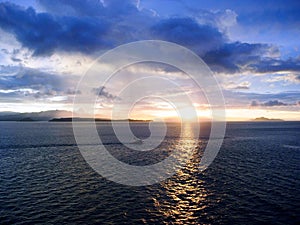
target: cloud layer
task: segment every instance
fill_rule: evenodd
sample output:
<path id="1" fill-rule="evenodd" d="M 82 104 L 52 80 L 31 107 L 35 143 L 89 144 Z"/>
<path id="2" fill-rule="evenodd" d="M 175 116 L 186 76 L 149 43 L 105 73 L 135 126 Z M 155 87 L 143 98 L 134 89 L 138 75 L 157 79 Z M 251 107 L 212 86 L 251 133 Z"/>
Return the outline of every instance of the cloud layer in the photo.
<path id="1" fill-rule="evenodd" d="M 76 80 L 60 75 L 53 74 L 40 71 L 35 69 L 29 68 L 22 68 L 16 71 L 13 75 L 0 76 L 0 88 L 1 98 L 7 98 L 11 97 L 11 100 L 23 97 L 40 99 L 43 98 L 59 96 L 65 96 L 69 95 L 80 94 L 80 91 L 75 91 L 74 87 L 76 83 Z M 8 68 L 5 69 L 9 70 Z M 14 68 L 11 69 L 14 70 Z"/>
<path id="2" fill-rule="evenodd" d="M 284 60 L 278 58 L 279 51 L 276 46 L 268 44 L 258 44 L 238 42 L 230 42 L 225 31 L 220 24 L 220 17 L 228 17 L 229 11 L 214 14 L 204 10 L 200 11 L 202 16 L 190 17 L 160 17 L 149 10 L 137 8 L 137 1 L 124 0 L 120 1 L 116 0 L 102 1 L 91 0 L 83 2 L 79 0 L 72 1 L 60 0 L 51 1 L 39 0 L 40 5 L 44 8 L 45 12 L 37 12 L 32 8 L 25 8 L 9 3 L 0 3 L 0 27 L 7 32 L 12 33 L 23 46 L 33 51 L 34 56 L 50 55 L 57 51 L 70 52 L 80 52 L 84 54 L 92 54 L 100 50 L 109 49 L 118 45 L 137 40 L 150 39 L 157 39 L 175 42 L 191 49 L 204 59 L 213 71 L 223 73 L 236 73 L 248 70 L 260 73 L 274 72 L 283 70 L 300 72 L 300 65 L 299 58 Z"/>

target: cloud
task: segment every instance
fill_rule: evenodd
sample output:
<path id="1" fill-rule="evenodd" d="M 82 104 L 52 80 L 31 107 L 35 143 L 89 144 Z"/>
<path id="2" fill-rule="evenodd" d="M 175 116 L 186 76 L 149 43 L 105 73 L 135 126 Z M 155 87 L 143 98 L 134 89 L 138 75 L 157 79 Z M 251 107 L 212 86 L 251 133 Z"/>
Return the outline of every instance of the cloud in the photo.
<path id="1" fill-rule="evenodd" d="M 216 28 L 211 26 L 205 25 L 201 25 L 191 18 L 171 18 L 162 20 L 157 23 L 150 28 L 156 38 L 165 40 L 177 43 L 191 48 L 195 51 L 200 55 L 202 55 L 208 51 L 219 48 L 225 42 L 225 38 L 221 32 Z"/>
<path id="2" fill-rule="evenodd" d="M 229 74 L 242 72 L 249 71 L 256 74 L 275 73 L 284 71 L 285 72 L 300 72 L 300 58 L 290 58 L 285 60 L 278 58 L 279 54 L 279 50 L 276 46 L 268 44 L 263 44 L 259 43 L 253 44 L 238 42 L 234 42 L 232 43 L 226 43 L 216 50 L 210 51 L 203 56 L 203 60 L 208 64 L 213 71 L 223 73 L 229 73 Z"/>
<path id="3" fill-rule="evenodd" d="M 252 101 L 250 105 L 253 107 L 259 106 L 260 104 L 256 101 Z"/>
<path id="4" fill-rule="evenodd" d="M 267 79 L 265 79 L 265 81 L 270 83 L 279 82 L 283 82 L 296 83 L 300 83 L 300 75 L 298 74 L 282 74 L 280 75 L 276 75 L 271 77 Z"/>
<path id="5" fill-rule="evenodd" d="M 68 16 L 62 17 L 55 17 L 48 13 L 38 13 L 32 8 L 24 9 L 16 5 L 9 3 L 0 3 L 0 27 L 5 30 L 14 34 L 16 38 L 23 46 L 33 50 L 34 55 L 51 55 L 55 50 L 62 51 L 78 51 L 86 53 L 97 50 L 106 48 L 111 45 L 103 38 L 109 27 L 109 25 L 105 22 L 96 18 L 90 17 L 83 17 L 81 18 Z"/>
<path id="6" fill-rule="evenodd" d="M 14 74 L 4 75 L 0 76 L 0 92 L 7 97 L 14 97 L 18 96 L 29 97 L 40 98 L 59 95 L 70 95 L 79 94 L 81 93 L 74 90 L 75 84 L 75 79 L 70 79 L 70 76 L 64 76 L 43 72 L 36 69 L 21 67 L 23 68 L 5 68 L 7 72 L 12 73 L 12 71 L 16 71 Z"/>
<path id="7" fill-rule="evenodd" d="M 106 1 L 90 0 L 86 1 L 76 0 L 72 1 L 60 0 L 49 1 L 39 0 L 40 5 L 47 11 L 41 13 L 36 11 L 30 7 L 26 9 L 11 3 L 0 3 L 0 28 L 14 35 L 19 42 L 25 47 L 32 50 L 35 56 L 48 55 L 52 55 L 55 51 L 76 52 L 80 52 L 86 54 L 91 54 L 100 50 L 111 48 L 131 41 L 145 39 L 149 37 L 145 29 L 151 26 L 157 20 L 147 9 L 138 10 L 136 1 L 124 0 L 114 0 Z"/>
<path id="8" fill-rule="evenodd" d="M 18 58 L 12 57 L 11 56 L 11 60 L 15 62 L 22 62 L 22 60 Z"/>
<path id="9" fill-rule="evenodd" d="M 300 92 L 298 91 L 279 91 L 276 93 L 267 93 L 251 92 L 249 91 L 250 89 L 246 91 L 235 89 L 225 89 L 223 90 L 224 98 L 225 96 L 227 106 L 230 107 L 230 106 L 237 107 L 254 106 L 252 107 L 259 106 L 263 106 L 264 103 L 268 103 L 266 104 L 267 106 L 269 101 L 274 101 L 276 100 L 288 105 L 287 106 L 291 106 L 295 106 L 295 102 L 297 102 L 300 98 Z M 293 111 L 292 107 L 290 107 L 291 109 Z"/>
<path id="10" fill-rule="evenodd" d="M 117 98 L 118 98 L 118 97 L 112 94 L 107 91 L 106 92 L 106 87 L 102 86 L 98 88 L 94 88 L 92 89 L 92 93 L 93 93 L 99 96 L 100 97 L 104 97 L 109 100 L 113 100 Z"/>
<path id="11" fill-rule="evenodd" d="M 296 59 L 291 58 L 287 60 L 284 60 L 276 59 L 269 58 L 267 59 L 262 60 L 264 61 L 252 63 L 248 68 L 257 73 L 272 73 L 281 71 L 300 72 L 300 59 L 294 58 Z"/>
<path id="12" fill-rule="evenodd" d="M 225 85 L 224 84 L 225 88 L 230 89 L 234 89 L 238 90 L 238 89 L 242 90 L 246 90 L 250 89 L 251 83 L 252 82 L 247 81 L 243 81 L 245 82 L 242 82 L 238 84 L 237 84 L 233 82 L 228 83 L 230 84 Z"/>
<path id="13" fill-rule="evenodd" d="M 277 100 L 269 100 L 269 101 L 262 103 L 257 102 L 259 101 L 252 101 L 251 104 L 252 107 L 263 106 L 269 107 L 280 106 L 286 106 L 297 105 L 297 103 L 289 104 L 290 103 L 285 103 L 281 101 Z"/>
<path id="14" fill-rule="evenodd" d="M 239 16 L 232 10 L 224 10 L 213 12 L 198 9 L 189 15 L 182 17 L 161 17 L 147 9 L 138 7 L 138 1 L 128 0 L 89 0 L 85 1 L 77 0 L 72 1 L 62 0 L 38 0 L 45 12 L 36 12 L 32 7 L 24 8 L 11 3 L 0 3 L 0 28 L 14 35 L 18 42 L 32 51 L 35 56 L 48 56 L 56 52 L 78 52 L 89 55 L 101 50 L 106 50 L 119 45 L 133 41 L 148 39 L 157 39 L 175 42 L 189 48 L 197 53 L 210 67 L 214 72 L 231 74 L 249 71 L 256 73 L 272 73 L 280 71 L 287 71 L 300 72 L 300 59 L 290 59 L 284 60 L 280 59 L 279 49 L 275 45 L 255 43 L 231 42 L 227 36 L 226 29 L 237 22 Z M 11 60 L 20 63 L 22 59 L 12 54 Z M 293 20 L 296 15 L 292 14 Z"/>
<path id="15" fill-rule="evenodd" d="M 271 100 L 262 104 L 264 106 L 272 107 L 273 106 L 285 106 L 289 105 L 278 100 Z"/>
<path id="16" fill-rule="evenodd" d="M 46 85 L 50 86 L 54 88 L 58 88 L 62 86 L 61 81 L 61 79 L 59 79 L 59 76 L 50 74 L 33 69 L 29 68 L 22 68 L 17 74 L 10 76 L 2 76 L 0 79 L 0 88 L 5 90 L 6 89 L 28 88 L 32 88 Z"/>
<path id="17" fill-rule="evenodd" d="M 214 71 L 219 72 L 233 73 L 240 72 L 246 69 L 249 64 L 255 64 L 259 65 L 262 59 L 262 56 L 268 53 L 275 51 L 274 46 L 265 44 L 253 44 L 237 42 L 231 43 L 225 43 L 219 48 L 215 50 L 211 51 L 204 55 L 203 60 L 210 65 L 210 66 Z"/>
<path id="18" fill-rule="evenodd" d="M 197 8 L 189 7 L 187 7 L 188 11 L 185 15 L 188 16 L 195 18 L 198 23 L 204 25 L 208 25 L 214 27 L 216 27 L 221 31 L 226 33 L 228 28 L 237 24 L 237 19 L 238 15 L 235 11 L 228 9 L 223 10 L 209 11 Z"/>

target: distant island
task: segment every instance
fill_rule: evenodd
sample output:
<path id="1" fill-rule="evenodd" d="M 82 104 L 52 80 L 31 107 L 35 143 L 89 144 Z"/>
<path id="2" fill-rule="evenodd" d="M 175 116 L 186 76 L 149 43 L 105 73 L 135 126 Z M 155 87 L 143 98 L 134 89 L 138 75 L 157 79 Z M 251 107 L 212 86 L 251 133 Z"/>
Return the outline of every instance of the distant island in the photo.
<path id="1" fill-rule="evenodd" d="M 113 122 L 111 121 L 124 122 L 128 121 L 131 122 L 151 122 L 152 120 L 127 119 L 111 120 L 112 119 L 100 118 L 87 118 L 73 117 L 73 113 L 71 111 L 61 110 L 47 110 L 49 111 L 33 112 L 22 113 L 14 112 L 8 112 L 10 111 L 4 112 L 0 112 L 0 121 L 6 121 L 27 122 L 36 122 L 40 121 L 57 122 L 71 122 L 74 120 L 80 122 L 96 121 L 97 122 Z"/>
<path id="2" fill-rule="evenodd" d="M 12 112 L 0 112 L 0 121 L 15 121 L 24 122 L 43 121 L 48 121 L 51 119 L 61 117 L 72 117 L 72 112 L 64 110 L 47 110 L 49 111 L 33 112 L 22 113 Z"/>
<path id="3" fill-rule="evenodd" d="M 66 118 L 54 118 L 49 120 L 49 122 L 72 122 L 73 120 L 77 122 L 87 122 L 91 121 L 100 122 L 113 122 L 111 121 L 118 122 L 152 122 L 152 120 L 145 120 L 127 119 L 122 119 L 114 120 L 102 118 L 95 118 L 97 119 L 91 118 L 82 118 L 74 117 L 76 118 L 68 117 Z"/>
<path id="4" fill-rule="evenodd" d="M 283 121 L 285 120 L 274 118 L 269 118 L 263 117 L 259 117 L 252 120 L 253 121 Z"/>

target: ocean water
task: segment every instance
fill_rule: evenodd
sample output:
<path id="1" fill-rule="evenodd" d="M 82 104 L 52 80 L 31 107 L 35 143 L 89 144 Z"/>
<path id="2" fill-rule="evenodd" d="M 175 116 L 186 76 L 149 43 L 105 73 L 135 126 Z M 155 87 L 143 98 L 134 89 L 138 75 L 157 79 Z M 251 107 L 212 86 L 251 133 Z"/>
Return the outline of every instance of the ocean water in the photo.
<path id="1" fill-rule="evenodd" d="M 200 137 L 196 144 L 192 157 L 183 169 L 165 181 L 150 186 L 134 187 L 114 183 L 97 174 L 85 161 L 79 151 L 74 138 L 71 123 L 25 122 L 0 122 L 0 224 L 300 224 L 300 122 L 242 122 L 228 123 L 225 139 L 217 157 L 208 169 L 200 173 L 197 166 L 207 142 L 210 129 L 209 124 L 202 124 Z M 138 152 L 125 149 L 115 136 L 109 123 L 97 123 L 99 134 L 112 155 L 118 159 L 132 165 L 147 165 L 161 161 L 169 155 L 174 147 L 188 148 L 191 141 L 187 135 L 183 140 L 179 138 L 180 127 L 175 124 L 168 124 L 167 136 L 158 149 L 150 152 Z M 132 124 L 132 131 L 141 138 L 149 136 L 148 124 Z"/>

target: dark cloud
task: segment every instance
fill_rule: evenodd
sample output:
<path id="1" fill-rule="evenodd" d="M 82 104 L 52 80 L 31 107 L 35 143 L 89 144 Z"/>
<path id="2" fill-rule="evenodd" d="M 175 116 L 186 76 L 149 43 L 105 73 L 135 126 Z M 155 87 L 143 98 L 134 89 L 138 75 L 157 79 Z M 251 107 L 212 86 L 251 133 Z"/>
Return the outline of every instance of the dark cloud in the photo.
<path id="1" fill-rule="evenodd" d="M 62 87 L 62 81 L 60 77 L 56 75 L 50 74 L 33 69 L 29 68 L 22 68 L 19 72 L 14 75 L 10 76 L 4 76 L 0 77 L 0 89 L 4 90 L 11 89 L 29 88 L 33 88 L 46 85 L 50 86 L 54 88 L 58 88 L 58 89 Z"/>
<path id="2" fill-rule="evenodd" d="M 74 95 L 76 94 L 79 95 L 83 93 L 79 90 L 69 89 L 65 92 L 67 95 Z"/>
<path id="3" fill-rule="evenodd" d="M 256 101 L 252 101 L 250 105 L 253 107 L 259 106 L 260 104 Z"/>
<path id="4" fill-rule="evenodd" d="M 263 61 L 253 63 L 248 66 L 249 69 L 257 73 L 270 73 L 282 71 L 299 72 L 300 72 L 300 59 L 293 59 L 291 58 L 287 60 L 283 60 L 268 58 L 268 59 L 261 60 Z M 300 80 L 300 77 L 299 74 L 296 78 L 296 79 Z"/>
<path id="5" fill-rule="evenodd" d="M 102 86 L 98 88 L 94 88 L 92 89 L 92 93 L 94 93 L 94 94 L 99 96 L 100 97 L 105 97 L 106 99 L 113 100 L 117 98 L 118 97 L 110 93 L 106 90 L 106 87 Z"/>
<path id="6" fill-rule="evenodd" d="M 13 33 L 17 40 L 25 47 L 33 50 L 34 55 L 50 55 L 56 51 L 77 52 L 81 52 L 87 54 L 91 54 L 97 51 L 105 49 L 109 49 L 120 44 L 123 44 L 131 41 L 149 38 L 144 30 L 157 20 L 146 10 L 139 11 L 136 6 L 136 1 L 124 0 L 103 1 L 103 5 L 99 0 L 90 0 L 86 1 L 78 0 L 73 1 L 61 0 L 48 1 L 40 0 L 39 2 L 47 12 L 38 13 L 31 7 L 26 9 L 11 3 L 0 3 L 0 27 L 6 31 Z"/>
<path id="7" fill-rule="evenodd" d="M 160 20 L 153 16 L 146 10 L 138 10 L 134 1 L 122 1 L 116 0 L 104 1 L 103 6 L 100 1 L 90 0 L 84 3 L 78 0 L 72 1 L 60 0 L 48 1 L 40 0 L 39 3 L 48 11 L 43 13 L 38 13 L 32 8 L 25 9 L 13 4 L 5 3 L 0 3 L 0 26 L 5 30 L 14 34 L 17 39 L 23 46 L 33 50 L 35 55 L 50 55 L 55 51 L 77 51 L 89 54 L 101 49 L 106 49 L 124 43 L 131 41 L 145 39 L 160 39 L 174 42 L 183 45 L 192 49 L 200 55 L 208 51 L 222 46 L 226 38 L 217 28 L 209 25 L 201 25 L 191 18 L 172 18 Z"/>
<path id="8" fill-rule="evenodd" d="M 155 24 L 151 29 L 155 37 L 165 40 L 177 43 L 191 48 L 199 54 L 201 55 L 207 51 L 219 48 L 225 42 L 225 38 L 221 32 L 216 28 L 211 26 L 198 24 L 196 21 L 190 18 L 171 18 L 162 20 Z"/>
<path id="9" fill-rule="evenodd" d="M 21 95 L 26 96 L 34 96 L 35 98 L 39 98 L 47 96 L 66 95 L 70 95 L 79 94 L 79 92 L 74 91 L 73 87 L 75 87 L 74 79 L 69 79 L 71 78 L 59 75 L 42 72 L 38 70 L 30 68 L 20 68 L 15 74 L 11 75 L 1 76 L 0 79 L 0 90 L 7 96 Z"/>
<path id="10" fill-rule="evenodd" d="M 215 50 L 209 52 L 203 56 L 203 60 L 209 65 L 212 70 L 216 72 L 235 73 L 246 71 L 250 71 L 256 73 L 272 73 L 282 71 L 296 72 L 300 72 L 300 59 L 294 58 L 290 58 L 286 60 L 279 59 L 271 55 L 278 55 L 279 51 L 277 47 L 273 45 L 265 44 L 253 44 L 237 42 L 232 43 L 226 43 L 219 48 Z"/>
<path id="11" fill-rule="evenodd" d="M 273 106 L 285 106 L 289 105 L 278 100 L 271 100 L 262 104 L 264 106 L 272 107 Z"/>
<path id="12" fill-rule="evenodd" d="M 250 89 L 250 87 L 245 85 L 239 85 L 235 87 L 232 89 L 246 90 Z"/>
<path id="13" fill-rule="evenodd" d="M 206 63 L 210 65 L 211 69 L 217 72 L 222 72 L 233 73 L 240 72 L 244 67 L 250 63 L 257 63 L 261 61 L 262 55 L 271 50 L 274 47 L 269 45 L 263 44 L 252 44 L 237 42 L 232 43 L 226 43 L 219 48 L 215 50 L 211 51 L 204 55 L 203 59 Z"/>
<path id="14" fill-rule="evenodd" d="M 11 60 L 15 62 L 22 62 L 22 60 L 18 58 L 12 57 L 11 56 Z"/>
<path id="15" fill-rule="evenodd" d="M 6 54 L 9 54 L 9 51 L 6 49 L 2 48 L 1 51 L 2 52 Z"/>
<path id="16" fill-rule="evenodd" d="M 269 100 L 269 101 L 262 103 L 261 103 L 257 101 L 252 101 L 251 104 L 252 107 L 263 106 L 269 107 L 280 106 L 286 106 L 297 105 L 297 103 L 285 103 L 281 101 L 277 100 Z"/>
<path id="17" fill-rule="evenodd" d="M 105 22 L 96 18 L 90 17 L 84 17 L 80 18 L 76 17 L 55 17 L 48 13 L 36 13 L 33 8 L 24 9 L 11 3 L 0 3 L 0 27 L 5 30 L 14 34 L 16 38 L 23 46 L 33 50 L 35 55 L 48 55 L 52 53 L 56 50 L 69 51 L 78 51 L 87 53 L 108 47 L 109 44 L 103 37 L 110 26 Z"/>
<path id="18" fill-rule="evenodd" d="M 300 92 L 298 91 L 289 91 L 274 93 L 261 93 L 249 92 L 234 90 L 223 90 L 223 94 L 229 105 L 238 106 L 242 106 L 249 105 L 254 107 L 255 106 L 261 106 L 265 103 L 268 103 L 266 104 L 267 106 L 269 101 L 274 101 L 276 100 L 289 105 L 287 106 L 291 106 L 295 105 L 296 100 L 300 99 Z"/>
<path id="19" fill-rule="evenodd" d="M 238 92 L 224 91 L 225 95 L 229 97 L 239 96 L 240 99 L 250 100 L 254 100 L 253 99 L 260 101 L 258 102 L 266 102 L 270 100 L 270 99 L 275 100 L 279 99 L 282 101 L 290 103 L 295 99 L 299 99 L 300 97 L 300 92 L 298 91 L 291 91 L 275 93 L 252 93 Z"/>
<path id="20" fill-rule="evenodd" d="M 188 16 L 163 18 L 156 16 L 149 10 L 137 8 L 137 0 L 89 0 L 85 1 L 79 0 L 55 0 L 51 1 L 39 0 L 40 5 L 44 8 L 45 12 L 37 12 L 31 7 L 26 9 L 11 3 L 0 3 L 0 27 L 6 31 L 12 33 L 23 46 L 33 51 L 35 56 L 50 55 L 56 51 L 79 52 L 86 54 L 92 54 L 100 50 L 107 49 L 132 41 L 148 39 L 157 39 L 175 42 L 191 49 L 201 56 L 214 72 L 225 73 L 237 73 L 245 71 L 251 71 L 257 73 L 262 73 L 282 71 L 300 71 L 300 64 L 299 59 L 282 60 L 278 58 L 279 50 L 274 45 L 236 42 L 229 41 L 224 30 L 220 29 L 220 18 L 224 17 L 204 10 L 198 11 L 206 18 L 202 24 L 196 18 L 202 18 L 194 14 L 194 18 Z M 288 21 L 295 21 L 298 17 L 294 12 Z M 13 57 L 12 60 L 19 61 L 19 57 Z"/>

